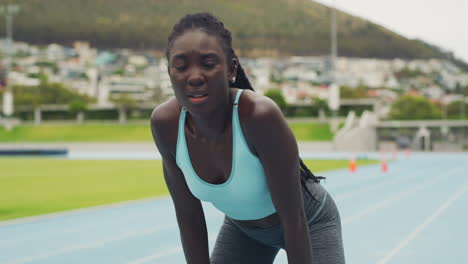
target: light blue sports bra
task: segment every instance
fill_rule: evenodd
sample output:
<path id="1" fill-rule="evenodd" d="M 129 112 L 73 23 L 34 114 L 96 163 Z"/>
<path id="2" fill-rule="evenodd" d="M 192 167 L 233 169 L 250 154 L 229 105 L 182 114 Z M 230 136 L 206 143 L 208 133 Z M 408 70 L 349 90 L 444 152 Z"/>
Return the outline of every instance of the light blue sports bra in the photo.
<path id="1" fill-rule="evenodd" d="M 221 184 L 211 184 L 201 179 L 196 173 L 192 165 L 189 154 L 185 134 L 185 124 L 186 110 L 183 106 L 180 116 L 179 123 L 176 156 L 176 163 L 183 172 L 187 185 L 194 196 L 201 200 L 210 202 L 217 208 L 231 218 L 239 220 L 253 220 L 262 218 L 274 213 L 276 210 L 273 204 L 267 184 L 263 167 L 260 161 L 256 156 L 252 154 L 244 138 L 240 125 L 238 113 L 238 101 L 243 90 L 239 89 L 236 95 L 232 117 L 233 152 L 233 156 L 231 173 L 227 181 Z"/>

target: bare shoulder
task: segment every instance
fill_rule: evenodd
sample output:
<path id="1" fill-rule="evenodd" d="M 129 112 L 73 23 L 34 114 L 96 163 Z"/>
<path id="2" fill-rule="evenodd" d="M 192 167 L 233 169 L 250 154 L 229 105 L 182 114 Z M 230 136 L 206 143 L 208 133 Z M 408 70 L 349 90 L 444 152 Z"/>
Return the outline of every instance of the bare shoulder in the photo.
<path id="1" fill-rule="evenodd" d="M 265 96 L 246 89 L 240 98 L 238 110 L 241 127 L 244 137 L 252 153 L 258 156 L 261 151 L 261 145 L 269 144 L 268 142 L 287 142 L 286 145 L 294 144 L 294 137 L 280 109 L 273 100 Z"/>
<path id="2" fill-rule="evenodd" d="M 177 102 L 174 96 L 166 101 L 154 108 L 151 115 L 151 124 L 154 125 L 158 125 L 158 123 L 161 123 L 168 122 L 173 119 L 178 117 L 178 116 L 180 112 L 180 106 Z"/>
<path id="3" fill-rule="evenodd" d="M 152 112 L 151 117 L 151 128 L 154 140 L 160 152 L 166 152 L 174 153 L 177 140 L 178 121 L 181 109 L 180 105 L 178 103 L 174 97 L 169 99 L 165 102 L 156 107 Z"/>
<path id="4" fill-rule="evenodd" d="M 250 90 L 245 90 L 242 95 L 239 101 L 239 116 L 241 120 L 246 124 L 265 121 L 273 121 L 274 119 L 279 120 L 284 120 L 283 114 L 277 105 L 273 100 L 268 97 Z"/>

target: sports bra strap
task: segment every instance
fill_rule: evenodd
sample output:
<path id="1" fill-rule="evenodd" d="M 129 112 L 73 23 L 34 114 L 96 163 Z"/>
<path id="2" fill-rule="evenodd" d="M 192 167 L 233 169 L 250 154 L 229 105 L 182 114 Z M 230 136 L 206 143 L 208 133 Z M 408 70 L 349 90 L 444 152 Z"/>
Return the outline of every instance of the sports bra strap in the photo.
<path id="1" fill-rule="evenodd" d="M 238 89 L 237 94 L 236 92 L 236 97 L 234 102 L 234 106 L 237 106 L 238 104 L 239 99 L 241 94 L 243 91 L 243 89 Z"/>

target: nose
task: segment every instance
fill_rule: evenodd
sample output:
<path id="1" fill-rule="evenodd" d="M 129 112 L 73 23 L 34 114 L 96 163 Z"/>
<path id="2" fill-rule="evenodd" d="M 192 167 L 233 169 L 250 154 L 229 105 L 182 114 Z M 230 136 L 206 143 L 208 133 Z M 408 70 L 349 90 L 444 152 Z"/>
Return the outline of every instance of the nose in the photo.
<path id="1" fill-rule="evenodd" d="M 204 77 L 202 72 L 200 68 L 198 67 L 191 67 L 191 68 L 187 81 L 190 86 L 200 86 L 204 84 Z"/>

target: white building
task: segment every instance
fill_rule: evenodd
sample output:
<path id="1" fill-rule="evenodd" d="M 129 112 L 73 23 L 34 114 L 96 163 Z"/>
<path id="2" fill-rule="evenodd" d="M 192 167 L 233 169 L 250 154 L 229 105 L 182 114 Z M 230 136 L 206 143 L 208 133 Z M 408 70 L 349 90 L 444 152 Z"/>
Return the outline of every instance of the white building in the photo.
<path id="1" fill-rule="evenodd" d="M 116 98 L 122 95 L 128 96 L 138 102 L 142 102 L 146 101 L 151 97 L 152 93 L 150 89 L 155 84 L 149 80 L 142 78 L 125 77 L 117 76 L 111 76 L 105 78 L 99 83 L 98 104 L 101 105 L 107 105 L 111 100 Z"/>
<path id="2" fill-rule="evenodd" d="M 48 59 L 52 61 L 60 61 L 65 59 L 66 57 L 65 50 L 61 45 L 55 44 L 51 44 L 47 46 L 46 51 L 47 55 L 47 59 Z"/>

